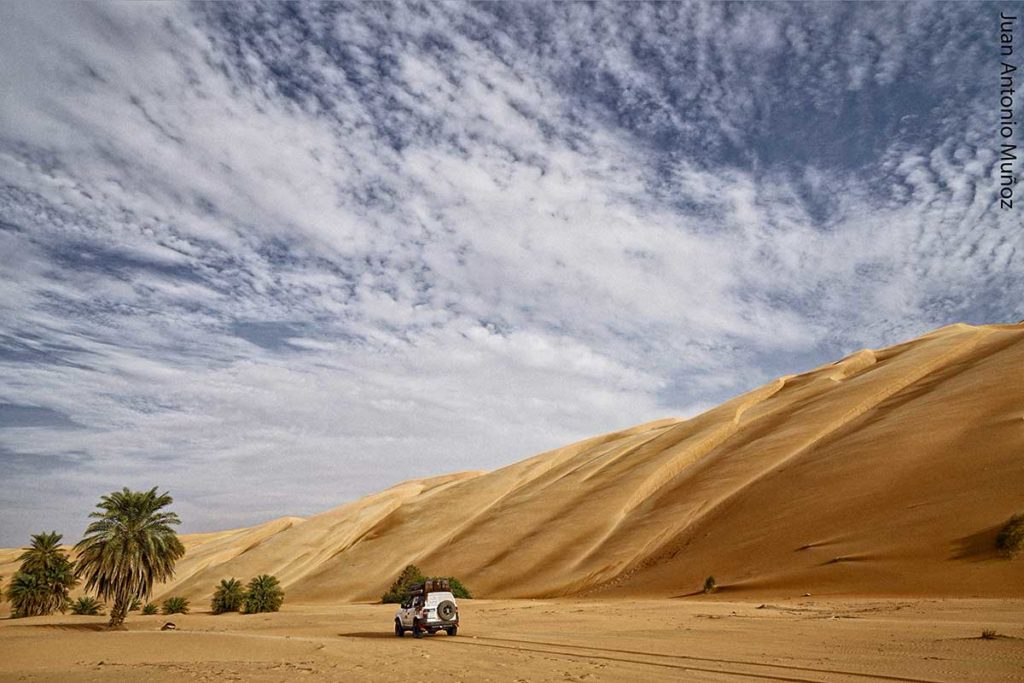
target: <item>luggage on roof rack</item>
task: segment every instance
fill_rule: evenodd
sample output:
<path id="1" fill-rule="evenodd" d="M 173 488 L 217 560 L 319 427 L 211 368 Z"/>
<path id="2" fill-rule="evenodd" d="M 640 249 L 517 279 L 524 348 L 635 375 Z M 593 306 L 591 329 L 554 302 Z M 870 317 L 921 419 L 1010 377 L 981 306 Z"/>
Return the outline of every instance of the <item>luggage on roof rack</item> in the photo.
<path id="1" fill-rule="evenodd" d="M 409 594 L 414 596 L 417 595 L 424 595 L 433 592 L 450 592 L 450 584 L 448 579 L 444 578 L 437 578 L 433 579 L 428 579 L 421 583 L 412 584 L 409 589 Z"/>

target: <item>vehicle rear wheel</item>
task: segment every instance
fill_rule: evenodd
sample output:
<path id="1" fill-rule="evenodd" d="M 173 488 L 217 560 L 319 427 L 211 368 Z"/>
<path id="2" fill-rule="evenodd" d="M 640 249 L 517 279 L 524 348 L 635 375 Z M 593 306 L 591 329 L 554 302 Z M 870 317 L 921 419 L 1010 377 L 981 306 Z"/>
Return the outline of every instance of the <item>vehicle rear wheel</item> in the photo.
<path id="1" fill-rule="evenodd" d="M 451 626 L 446 629 L 447 635 L 450 636 L 456 636 L 458 631 L 458 627 L 456 626 Z"/>
<path id="2" fill-rule="evenodd" d="M 398 637 L 403 637 L 404 635 L 405 629 L 403 628 L 399 619 L 395 619 L 395 635 Z"/>
<path id="3" fill-rule="evenodd" d="M 437 607 L 436 613 L 443 621 L 448 622 L 453 621 L 457 615 L 457 611 L 455 603 L 450 600 L 443 600 Z"/>
<path id="4" fill-rule="evenodd" d="M 413 634 L 415 638 L 422 638 L 424 634 L 421 626 L 419 620 L 414 620 L 413 625 Z"/>

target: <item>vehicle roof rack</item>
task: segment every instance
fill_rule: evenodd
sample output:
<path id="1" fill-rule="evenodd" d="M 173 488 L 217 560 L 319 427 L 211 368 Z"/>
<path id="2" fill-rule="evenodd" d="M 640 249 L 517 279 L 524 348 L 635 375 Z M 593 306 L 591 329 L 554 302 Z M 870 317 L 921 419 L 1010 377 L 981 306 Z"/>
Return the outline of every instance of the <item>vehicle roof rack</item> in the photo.
<path id="1" fill-rule="evenodd" d="M 438 578 L 436 579 L 428 579 L 424 582 L 412 584 L 409 588 L 409 596 L 424 595 L 433 592 L 450 592 L 450 583 L 448 579 L 444 578 Z"/>

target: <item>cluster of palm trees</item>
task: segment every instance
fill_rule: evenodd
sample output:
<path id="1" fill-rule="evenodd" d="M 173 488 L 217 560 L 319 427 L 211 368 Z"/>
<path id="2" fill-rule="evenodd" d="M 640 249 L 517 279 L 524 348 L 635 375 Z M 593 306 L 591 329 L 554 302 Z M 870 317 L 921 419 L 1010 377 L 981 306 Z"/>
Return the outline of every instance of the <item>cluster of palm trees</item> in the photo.
<path id="1" fill-rule="evenodd" d="M 60 546 L 62 536 L 55 532 L 32 535 L 31 544 L 18 558 L 21 563 L 20 569 L 12 578 L 5 593 L 12 604 L 12 615 L 17 617 L 49 614 L 56 610 L 65 611 L 69 601 L 69 592 L 77 583 L 73 564 Z"/>
<path id="2" fill-rule="evenodd" d="M 72 603 L 69 593 L 83 580 L 85 590 L 112 605 L 108 627 L 119 627 L 130 610 L 137 609 L 151 593 L 154 583 L 166 581 L 173 577 L 174 565 L 186 552 L 173 528 L 181 522 L 175 513 L 163 510 L 174 501 L 168 493 L 158 494 L 156 487 L 139 493 L 126 488 L 102 497 L 82 540 L 75 547 L 77 558 L 74 562 L 61 546 L 62 535 L 55 532 L 32 535 L 30 545 L 19 558 L 21 565 L 4 592 L 12 605 L 12 616 L 19 617 L 46 615 L 71 609 L 74 614 L 96 615 L 100 613 L 100 602 L 94 597 L 84 596 Z M 221 580 L 210 607 L 214 614 L 243 611 L 247 613 L 277 612 L 283 602 L 284 594 L 276 577 L 264 574 L 252 578 L 246 587 L 235 578 Z M 163 614 L 188 613 L 188 600 L 175 596 L 164 600 Z M 156 614 L 157 608 L 153 602 L 142 607 L 143 614 Z"/>
<path id="3" fill-rule="evenodd" d="M 246 587 L 238 580 L 234 578 L 222 580 L 216 590 L 211 601 L 211 611 L 215 614 L 243 611 L 248 614 L 278 611 L 284 599 L 284 595 L 277 578 L 271 575 L 262 574 L 251 579 Z"/>
<path id="4" fill-rule="evenodd" d="M 176 514 L 163 510 L 174 501 L 168 493 L 158 494 L 156 487 L 148 491 L 135 492 L 127 488 L 102 497 L 82 540 L 75 547 L 77 558 L 74 562 L 60 545 L 62 535 L 54 532 L 33 535 L 30 545 L 19 558 L 21 565 L 4 592 L 12 604 L 12 616 L 21 617 L 51 614 L 56 611 L 64 612 L 70 604 L 69 592 L 82 580 L 86 589 L 112 605 L 108 626 L 117 627 L 122 624 L 130 608 L 150 595 L 154 583 L 166 581 L 173 577 L 174 565 L 186 552 L 173 528 L 181 522 Z"/>

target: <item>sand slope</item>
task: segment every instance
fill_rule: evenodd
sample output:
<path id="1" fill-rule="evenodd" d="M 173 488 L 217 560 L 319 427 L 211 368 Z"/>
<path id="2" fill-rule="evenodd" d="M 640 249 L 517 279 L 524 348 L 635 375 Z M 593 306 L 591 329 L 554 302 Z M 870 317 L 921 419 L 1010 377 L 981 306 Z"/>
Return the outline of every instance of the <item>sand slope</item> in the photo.
<path id="1" fill-rule="evenodd" d="M 270 572 L 281 578 L 291 602 L 312 603 L 376 599 L 404 565 L 413 562 L 429 573 L 460 576 L 479 595 L 490 597 L 547 597 L 564 595 L 669 597 L 691 593 L 712 573 L 728 595 L 936 595 L 1024 597 L 1024 562 L 1000 559 L 991 551 L 998 526 L 1024 507 L 1024 324 L 995 326 L 954 325 L 879 352 L 866 350 L 803 374 L 784 377 L 689 420 L 667 419 L 600 436 L 488 473 L 462 473 L 406 483 L 308 519 L 285 518 L 246 530 L 191 536 L 175 584 L 159 588 L 205 601 L 220 578 Z"/>

